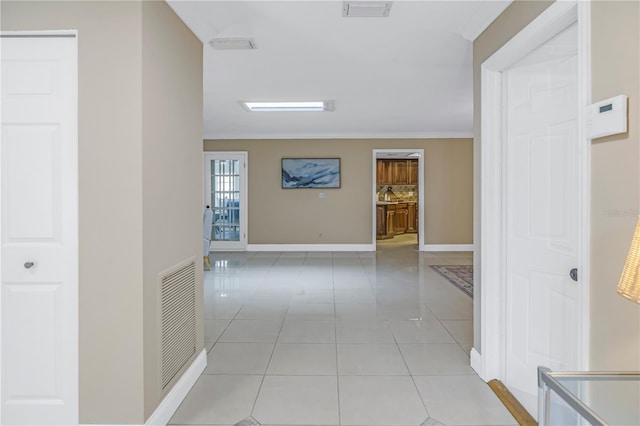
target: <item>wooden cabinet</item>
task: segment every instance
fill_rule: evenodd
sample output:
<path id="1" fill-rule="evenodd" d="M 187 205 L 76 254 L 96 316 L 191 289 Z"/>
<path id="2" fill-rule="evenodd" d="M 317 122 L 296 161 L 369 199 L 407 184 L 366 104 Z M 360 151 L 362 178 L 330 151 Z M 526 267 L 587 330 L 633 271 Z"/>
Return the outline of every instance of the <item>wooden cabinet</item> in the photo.
<path id="1" fill-rule="evenodd" d="M 408 184 L 409 180 L 408 165 L 407 160 L 392 160 L 393 168 L 393 185 L 404 185 Z"/>
<path id="2" fill-rule="evenodd" d="M 388 239 L 393 238 L 396 233 L 396 204 L 383 204 L 381 205 L 377 205 L 376 210 L 376 239 Z"/>
<path id="3" fill-rule="evenodd" d="M 388 160 L 377 160 L 376 165 L 376 181 L 378 185 L 393 185 L 393 172 L 392 163 Z"/>
<path id="4" fill-rule="evenodd" d="M 385 238 L 392 238 L 395 234 L 395 223 L 396 205 L 391 204 L 386 206 L 386 214 L 387 212 L 386 219 L 386 233 Z"/>
<path id="5" fill-rule="evenodd" d="M 418 229 L 418 225 L 417 204 L 415 203 L 409 203 L 407 210 L 408 211 L 407 218 L 407 233 L 417 233 Z"/>
<path id="6" fill-rule="evenodd" d="M 376 206 L 376 239 L 380 240 L 393 238 L 395 235 L 399 235 L 407 233 L 418 233 L 417 203 L 380 204 Z"/>
<path id="7" fill-rule="evenodd" d="M 383 239 L 386 234 L 386 211 L 385 206 L 378 205 L 376 208 L 376 239 Z"/>
<path id="8" fill-rule="evenodd" d="M 396 235 L 403 234 L 407 232 L 408 226 L 408 203 L 400 203 L 396 205 L 395 220 L 395 228 L 394 230 Z"/>
<path id="9" fill-rule="evenodd" d="M 378 159 L 376 163 L 376 181 L 378 185 L 418 185 L 418 160 L 396 160 Z"/>
<path id="10" fill-rule="evenodd" d="M 419 177 L 418 171 L 419 169 L 418 164 L 418 160 L 409 160 L 407 161 L 408 165 L 408 184 L 413 185 L 417 185 L 418 183 L 418 175 Z"/>

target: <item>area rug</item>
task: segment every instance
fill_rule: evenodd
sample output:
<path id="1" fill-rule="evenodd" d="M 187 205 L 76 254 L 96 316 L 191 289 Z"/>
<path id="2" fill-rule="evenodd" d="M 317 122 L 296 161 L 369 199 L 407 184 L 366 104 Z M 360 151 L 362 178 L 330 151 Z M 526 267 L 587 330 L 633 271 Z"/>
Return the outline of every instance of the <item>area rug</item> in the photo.
<path id="1" fill-rule="evenodd" d="M 473 298 L 473 265 L 432 265 L 431 267 L 450 282 L 459 288 L 471 297 Z"/>

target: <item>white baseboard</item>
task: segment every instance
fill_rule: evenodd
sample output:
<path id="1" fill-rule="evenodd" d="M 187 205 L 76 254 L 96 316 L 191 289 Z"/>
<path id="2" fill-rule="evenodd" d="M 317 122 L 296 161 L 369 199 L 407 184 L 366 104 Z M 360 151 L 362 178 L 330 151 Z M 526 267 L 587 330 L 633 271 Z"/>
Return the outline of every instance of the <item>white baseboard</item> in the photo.
<path id="1" fill-rule="evenodd" d="M 351 251 L 375 251 L 376 247 L 375 244 L 249 244 L 247 247 L 247 251 L 263 251 L 300 252 L 319 252 L 334 251 L 338 252 Z"/>
<path id="2" fill-rule="evenodd" d="M 338 252 L 357 251 L 376 251 L 376 244 L 248 244 L 245 251 L 268 252 L 319 252 L 334 251 Z M 425 244 L 421 250 L 427 252 L 447 252 L 474 251 L 474 244 L 445 244 L 441 245 L 435 244 Z"/>
<path id="3" fill-rule="evenodd" d="M 173 387 L 153 413 L 145 423 L 145 426 L 166 426 L 171 418 L 174 414 L 195 383 L 207 366 L 207 354 L 204 348 L 183 375 Z"/>
<path id="4" fill-rule="evenodd" d="M 430 244 L 425 244 L 423 251 L 429 252 L 444 251 L 450 251 L 454 252 L 461 251 L 469 251 L 474 252 L 474 244 L 450 244 L 446 245 Z"/>
<path id="5" fill-rule="evenodd" d="M 482 355 L 474 348 L 472 348 L 470 354 L 470 365 L 473 370 L 484 380 L 484 376 L 482 359 Z"/>

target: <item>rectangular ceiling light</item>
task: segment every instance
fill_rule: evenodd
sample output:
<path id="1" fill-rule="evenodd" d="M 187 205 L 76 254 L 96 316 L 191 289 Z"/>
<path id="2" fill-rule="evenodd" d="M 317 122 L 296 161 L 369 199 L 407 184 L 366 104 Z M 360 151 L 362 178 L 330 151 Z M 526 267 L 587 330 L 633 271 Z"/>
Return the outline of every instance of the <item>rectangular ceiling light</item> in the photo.
<path id="1" fill-rule="evenodd" d="M 333 101 L 312 101 L 290 102 L 257 102 L 243 101 L 242 104 L 247 110 L 254 112 L 275 112 L 273 111 L 286 112 L 298 111 L 307 112 L 312 112 L 333 111 Z"/>
<path id="2" fill-rule="evenodd" d="M 357 0 L 355 1 L 343 1 L 343 17 L 388 17 L 392 3 L 391 1 L 361 1 Z"/>

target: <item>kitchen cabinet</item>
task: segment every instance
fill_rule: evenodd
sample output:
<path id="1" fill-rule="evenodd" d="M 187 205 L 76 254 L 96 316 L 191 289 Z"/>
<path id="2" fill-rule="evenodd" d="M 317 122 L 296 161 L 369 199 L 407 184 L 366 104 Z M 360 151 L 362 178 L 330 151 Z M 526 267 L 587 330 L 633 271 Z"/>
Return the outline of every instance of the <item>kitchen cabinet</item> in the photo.
<path id="1" fill-rule="evenodd" d="M 418 166 L 418 160 L 408 160 L 408 184 L 413 185 L 417 185 L 418 183 L 418 175 L 419 177 L 418 171 L 419 167 Z"/>
<path id="2" fill-rule="evenodd" d="M 418 233 L 418 226 L 417 203 L 411 202 L 409 203 L 385 203 L 377 204 L 376 209 L 376 239 L 380 240 L 393 238 L 395 235 L 399 235 L 407 233 Z"/>
<path id="3" fill-rule="evenodd" d="M 418 160 L 400 160 L 378 159 L 376 163 L 376 181 L 377 185 L 418 185 Z"/>
<path id="4" fill-rule="evenodd" d="M 392 238 L 395 234 L 395 223 L 396 205 L 392 204 L 386 205 L 386 214 L 387 212 L 386 219 L 386 234 L 385 238 Z"/>
<path id="5" fill-rule="evenodd" d="M 408 165 L 407 160 L 392 160 L 393 168 L 393 185 L 405 185 L 409 183 Z"/>
<path id="6" fill-rule="evenodd" d="M 386 234 L 386 210 L 385 206 L 378 205 L 376 208 L 376 239 L 383 239 Z"/>
<path id="7" fill-rule="evenodd" d="M 377 185 L 393 185 L 393 172 L 392 163 L 388 160 L 377 160 L 376 165 L 376 179 Z"/>
<path id="8" fill-rule="evenodd" d="M 376 240 L 393 238 L 395 234 L 396 210 L 396 204 L 378 204 L 376 207 Z"/>
<path id="9" fill-rule="evenodd" d="M 407 217 L 407 228 L 406 233 L 417 233 L 418 229 L 418 225 L 417 204 L 415 203 L 409 203 L 407 209 L 408 212 Z"/>
<path id="10" fill-rule="evenodd" d="M 394 228 L 395 235 L 403 234 L 407 232 L 408 224 L 408 203 L 399 203 L 396 205 L 395 220 L 395 230 Z"/>

